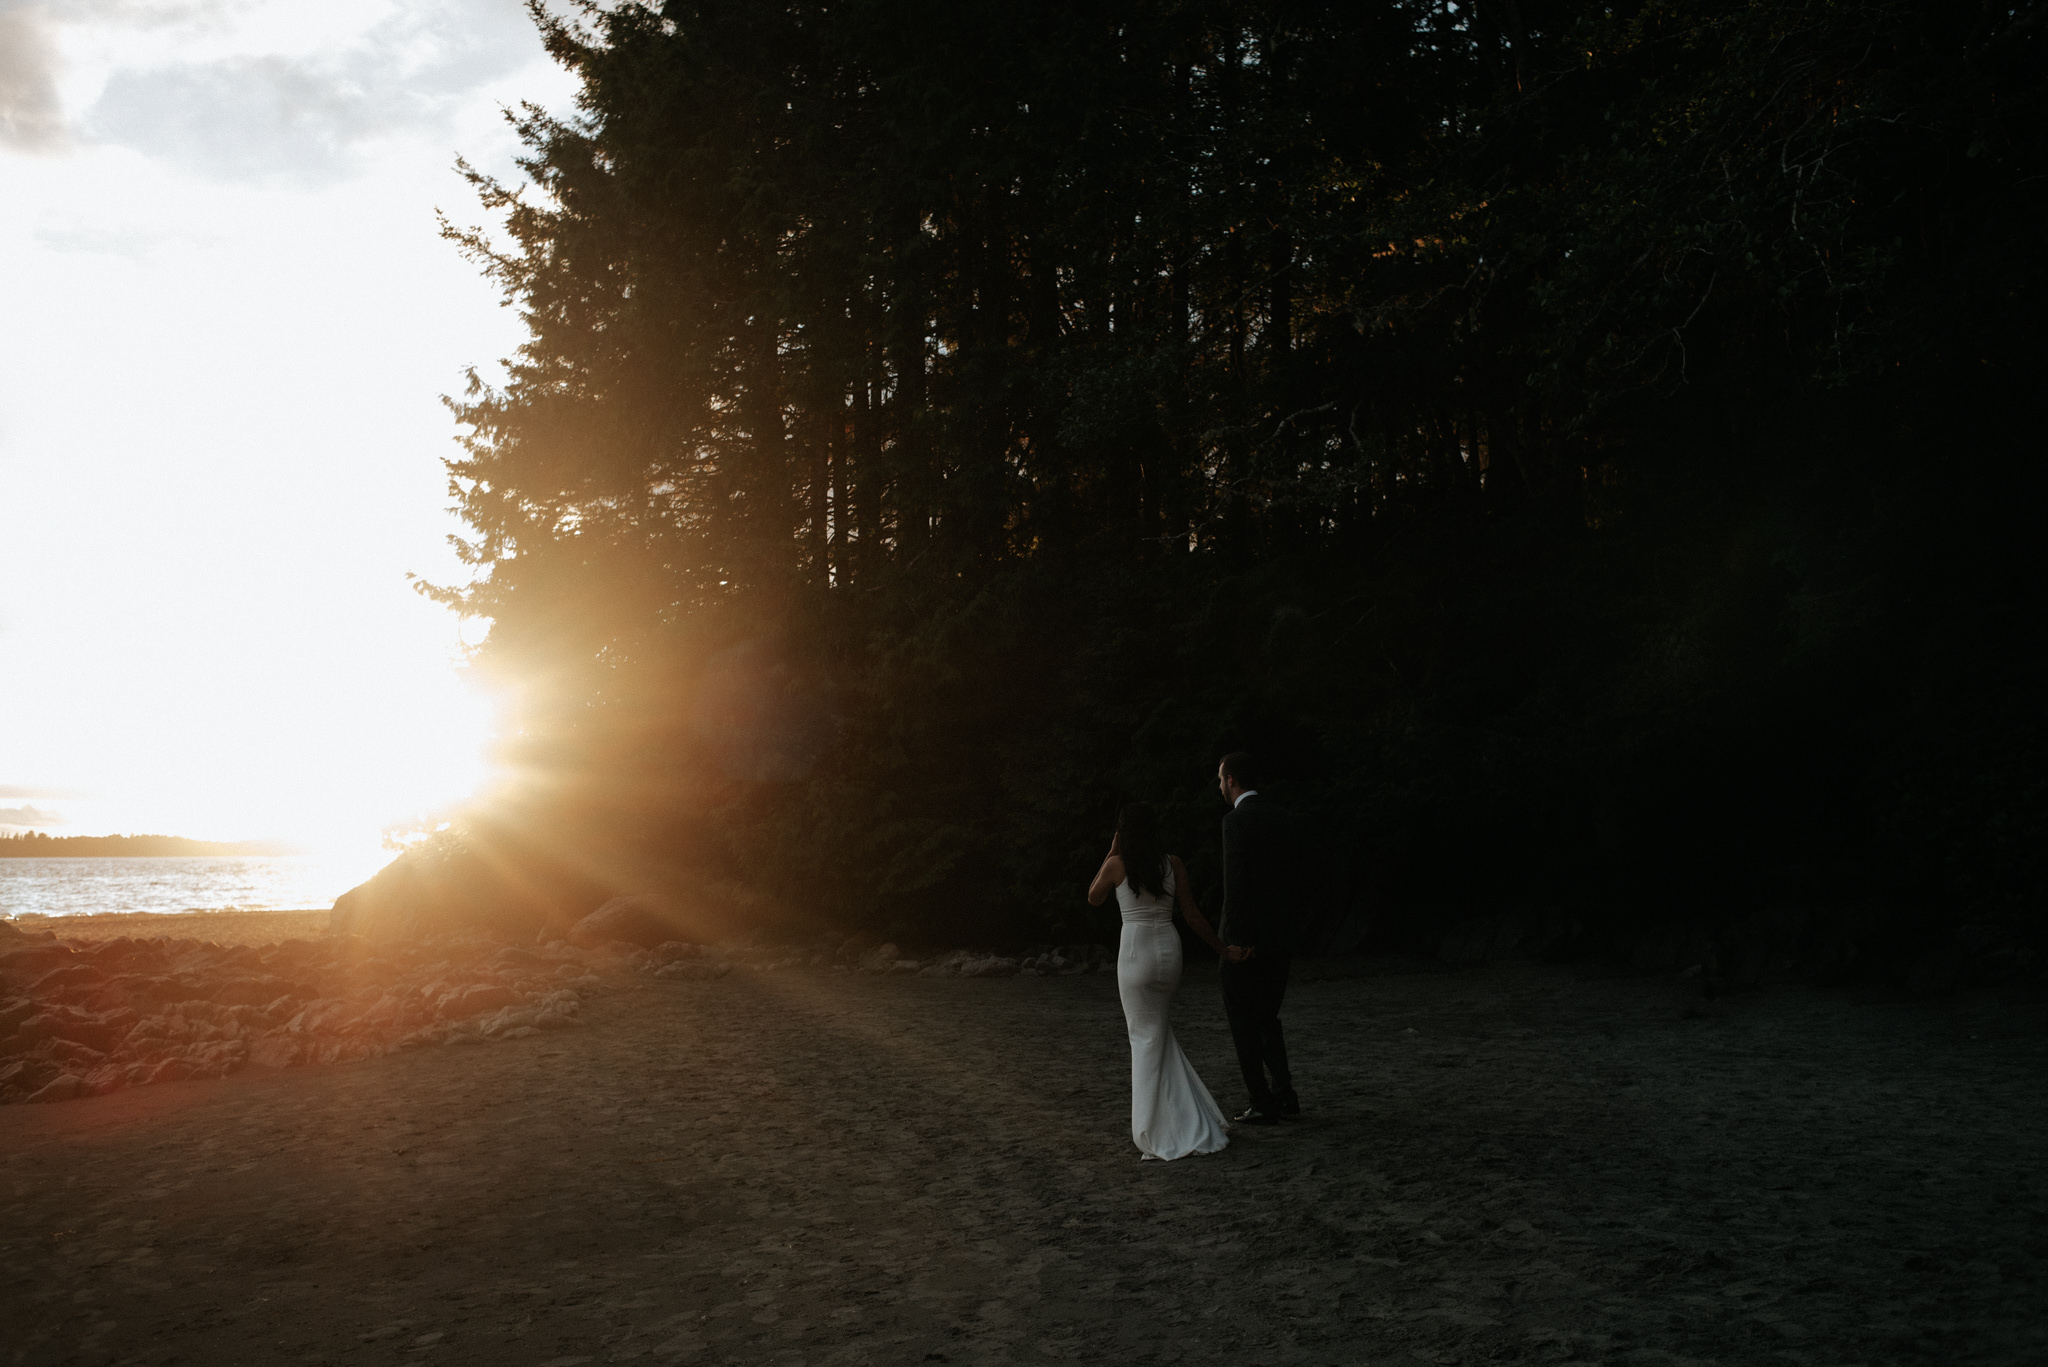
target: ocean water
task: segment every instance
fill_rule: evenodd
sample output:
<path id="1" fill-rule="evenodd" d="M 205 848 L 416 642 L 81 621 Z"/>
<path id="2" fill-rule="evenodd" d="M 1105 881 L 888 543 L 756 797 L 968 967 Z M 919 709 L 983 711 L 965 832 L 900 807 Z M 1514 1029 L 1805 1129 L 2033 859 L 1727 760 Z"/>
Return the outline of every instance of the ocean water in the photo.
<path id="1" fill-rule="evenodd" d="M 327 909 L 339 895 L 375 873 L 381 859 L 344 859 L 309 856 L 186 856 L 154 858 L 0 858 L 0 915 L 35 914 L 61 916 L 109 912 L 173 913 L 200 910 L 288 910 Z"/>

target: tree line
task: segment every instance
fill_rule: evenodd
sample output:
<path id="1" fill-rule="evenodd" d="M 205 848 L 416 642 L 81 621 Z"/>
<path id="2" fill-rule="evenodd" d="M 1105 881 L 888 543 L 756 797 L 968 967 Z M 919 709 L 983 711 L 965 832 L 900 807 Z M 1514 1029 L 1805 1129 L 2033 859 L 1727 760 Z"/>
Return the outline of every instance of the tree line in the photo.
<path id="1" fill-rule="evenodd" d="M 1812 768 L 1836 727 L 1795 724 L 1836 674 L 1906 648 L 1881 638 L 1923 609 L 1937 543 L 1996 558 L 1979 482 L 2027 478 L 2017 376 L 2039 362 L 2041 9 L 2027 4 L 1448 1 L 1338 5 L 1260 0 L 1029 6 L 867 2 L 631 4 L 540 22 L 550 50 L 581 82 L 574 113 L 518 112 L 525 182 L 471 175 L 496 226 L 450 230 L 520 309 L 530 332 L 504 383 L 456 400 L 467 450 L 450 467 L 472 581 L 430 591 L 493 625 L 479 662 L 518 686 L 531 830 L 575 831 L 610 881 L 676 876 L 835 920 L 963 935 L 1072 918 L 1059 893 L 1120 794 L 1165 801 L 1191 849 L 1207 839 L 1203 763 L 1234 744 L 1260 743 L 1329 823 L 1328 898 L 1426 927 L 1501 898 L 1610 905 L 1680 865 L 1637 856 L 1645 794 L 1722 832 L 1743 826 L 1684 785 L 1726 789 L 1709 736 L 1728 728 L 1766 770 Z M 1679 902 L 1859 860 L 1898 813 L 1870 800 L 1865 768 L 1889 742 L 1846 745 L 1859 778 L 1816 781 L 1799 852 L 1765 831 L 1737 838 Z M 1925 702 L 1887 691 L 1837 707 L 1886 735 L 1925 733 Z M 1938 839 L 1913 857 L 1928 898 L 1952 892 Z"/>

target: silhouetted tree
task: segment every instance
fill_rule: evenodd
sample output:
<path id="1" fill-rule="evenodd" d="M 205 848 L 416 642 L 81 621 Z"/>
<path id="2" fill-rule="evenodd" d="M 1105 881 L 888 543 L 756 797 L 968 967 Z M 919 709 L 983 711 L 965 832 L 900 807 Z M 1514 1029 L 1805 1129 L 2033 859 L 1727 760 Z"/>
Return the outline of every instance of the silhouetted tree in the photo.
<path id="1" fill-rule="evenodd" d="M 1873 661 L 1868 628 L 1904 609 L 1898 523 L 1859 522 L 1859 549 L 1728 551 L 1762 521 L 1804 528 L 1941 467 L 1962 440 L 2009 445 L 2024 373 L 2039 362 L 2042 12 L 2038 4 L 1553 2 L 1315 4 L 1291 0 L 736 4 L 704 0 L 540 18 L 552 53 L 582 81 L 574 115 L 519 114 L 530 186 L 472 178 L 506 234 L 455 233 L 522 309 L 530 334 L 502 391 L 477 385 L 454 409 L 470 432 L 452 471 L 475 582 L 437 594 L 494 624 L 482 660 L 526 688 L 521 754 L 625 848 L 846 918 L 997 904 L 1028 923 L 1052 902 L 1117 790 L 1148 785 L 1195 840 L 1204 751 L 1264 735 L 1386 868 L 1438 866 L 1468 840 L 1469 901 L 1667 882 L 1691 853 L 1638 866 L 1610 857 L 1616 812 L 1655 794 L 1685 813 L 1725 793 L 1704 738 L 1748 727 L 1743 756 L 1793 755 L 1808 694 Z M 1728 831 L 1715 885 L 1798 860 L 1759 835 Z M 1857 860 L 1885 818 L 1869 809 L 1800 836 Z M 1856 624 L 1819 607 L 1828 573 L 1868 599 Z"/>

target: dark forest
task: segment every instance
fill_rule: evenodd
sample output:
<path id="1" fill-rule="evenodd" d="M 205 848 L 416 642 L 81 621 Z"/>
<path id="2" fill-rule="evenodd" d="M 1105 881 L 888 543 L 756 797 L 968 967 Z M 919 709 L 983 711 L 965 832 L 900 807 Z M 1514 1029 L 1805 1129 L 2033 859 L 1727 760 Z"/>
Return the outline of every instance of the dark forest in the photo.
<path id="1" fill-rule="evenodd" d="M 2048 756 L 2040 722 L 2045 479 L 2035 390 L 2043 373 L 2043 7 L 1897 0 L 1393 3 L 785 1 L 630 5 L 540 22 L 582 89 L 573 114 L 518 111 L 528 184 L 473 174 L 489 223 L 448 228 L 527 320 L 507 381 L 454 399 L 465 452 L 449 466 L 473 582 L 426 591 L 492 626 L 475 664 L 515 699 L 517 791 L 407 858 L 456 857 L 547 902 L 660 886 L 770 933 L 818 929 L 921 943 L 992 944 L 1106 935 L 1080 897 L 1122 801 L 1155 801 L 1206 896 L 1217 884 L 1217 756 L 1250 748 L 1314 834 L 1303 896 L 1320 948 L 1439 947 L 1477 923 L 1541 952 L 1697 959 L 1720 971 L 1953 980 L 2040 970 Z"/>

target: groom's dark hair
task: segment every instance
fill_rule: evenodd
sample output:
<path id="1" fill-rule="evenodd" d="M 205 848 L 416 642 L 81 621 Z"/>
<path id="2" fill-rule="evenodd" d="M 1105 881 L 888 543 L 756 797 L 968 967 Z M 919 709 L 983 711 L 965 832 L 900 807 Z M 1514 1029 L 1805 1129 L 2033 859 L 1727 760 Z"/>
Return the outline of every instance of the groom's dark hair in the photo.
<path id="1" fill-rule="evenodd" d="M 1263 775 L 1253 756 L 1249 752 L 1237 751 L 1224 755 L 1219 765 L 1224 775 L 1233 780 L 1242 788 L 1248 790 L 1257 788 Z"/>

